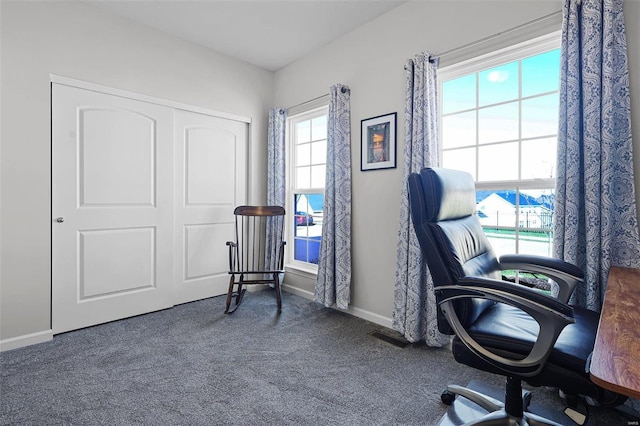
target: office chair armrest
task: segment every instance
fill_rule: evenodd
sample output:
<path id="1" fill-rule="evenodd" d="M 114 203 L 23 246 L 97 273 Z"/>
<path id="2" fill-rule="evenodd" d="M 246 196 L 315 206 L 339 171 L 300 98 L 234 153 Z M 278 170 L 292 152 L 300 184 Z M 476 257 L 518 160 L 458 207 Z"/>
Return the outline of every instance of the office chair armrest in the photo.
<path id="1" fill-rule="evenodd" d="M 231 241 L 227 241 L 226 244 L 229 248 L 229 271 L 230 273 L 236 270 L 235 266 L 233 265 L 236 265 L 237 244 L 236 243 Z"/>
<path id="2" fill-rule="evenodd" d="M 511 269 L 535 273 L 540 273 L 550 278 L 558 284 L 558 292 L 557 299 L 565 303 L 567 303 L 576 285 L 583 282 L 583 274 L 581 270 L 574 265 L 559 259 L 541 256 L 513 254 L 514 255 L 504 255 L 499 258 L 499 262 L 501 270 L 509 270 Z"/>
<path id="3" fill-rule="evenodd" d="M 573 311 L 571 307 L 553 298 L 531 289 L 510 283 L 497 280 L 465 277 L 459 281 L 458 285 L 450 286 L 440 286 L 435 289 L 441 310 L 457 336 L 477 356 L 495 367 L 508 373 L 526 377 L 537 375 L 542 369 L 553 348 L 558 337 L 566 325 L 573 323 Z M 539 325 L 539 332 L 536 340 L 529 354 L 523 359 L 512 359 L 501 356 L 487 350 L 471 337 L 461 323 L 454 308 L 453 302 L 457 299 L 480 298 L 507 304 L 522 310 L 531 316 Z"/>
<path id="4" fill-rule="evenodd" d="M 524 286 L 518 285 L 512 282 L 485 278 L 467 276 L 462 278 L 458 284 L 467 288 L 489 289 L 495 291 L 501 291 L 524 299 L 530 302 L 543 306 L 567 317 L 573 318 L 573 308 L 569 305 L 555 298 L 537 290 Z"/>

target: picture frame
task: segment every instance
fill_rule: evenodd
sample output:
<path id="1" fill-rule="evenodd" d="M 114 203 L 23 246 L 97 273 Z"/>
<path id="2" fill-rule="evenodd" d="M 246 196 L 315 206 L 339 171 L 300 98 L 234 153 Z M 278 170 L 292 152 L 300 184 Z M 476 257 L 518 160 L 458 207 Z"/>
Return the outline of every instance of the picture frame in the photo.
<path id="1" fill-rule="evenodd" d="M 361 120 L 361 171 L 396 168 L 396 128 L 397 112 L 387 114 Z"/>

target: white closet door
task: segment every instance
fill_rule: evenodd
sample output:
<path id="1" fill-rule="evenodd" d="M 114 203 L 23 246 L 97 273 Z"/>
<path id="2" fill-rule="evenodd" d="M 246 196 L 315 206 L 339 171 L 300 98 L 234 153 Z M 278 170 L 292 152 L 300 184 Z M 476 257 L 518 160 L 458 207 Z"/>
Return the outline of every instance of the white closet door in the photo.
<path id="1" fill-rule="evenodd" d="M 246 204 L 248 127 L 247 123 L 180 110 L 176 110 L 174 124 L 175 134 L 174 161 L 176 203 L 174 212 L 175 222 L 174 240 L 175 244 L 174 290 L 176 303 L 182 303 L 226 293 L 228 286 L 228 248 L 225 242 L 233 239 L 234 225 L 233 211 L 236 205 Z"/>
<path id="2" fill-rule="evenodd" d="M 52 322 L 53 332 L 58 333 L 173 306 L 172 284 L 173 208 L 172 139 L 173 135 L 172 122 L 173 110 L 167 107 L 57 84 L 52 84 Z"/>

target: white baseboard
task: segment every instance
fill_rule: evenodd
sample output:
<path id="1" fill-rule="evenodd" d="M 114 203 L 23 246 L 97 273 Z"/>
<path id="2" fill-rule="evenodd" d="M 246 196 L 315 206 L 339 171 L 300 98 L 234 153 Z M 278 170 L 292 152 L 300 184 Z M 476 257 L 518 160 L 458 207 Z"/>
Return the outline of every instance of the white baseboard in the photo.
<path id="1" fill-rule="evenodd" d="M 34 333 L 30 334 L 2 340 L 0 340 L 0 352 L 6 351 L 44 342 L 49 341 L 53 339 L 53 330 L 46 330 L 46 331 Z"/>
<path id="2" fill-rule="evenodd" d="M 346 310 L 342 310 L 352 315 L 369 321 L 387 328 L 392 329 L 392 318 L 387 317 L 359 308 L 354 307 L 350 307 Z"/>
<path id="3" fill-rule="evenodd" d="M 53 339 L 53 330 L 48 330 L 7 339 L 0 340 L 0 352 L 2 352 L 48 341 Z M 356 317 L 364 319 L 374 323 L 392 329 L 392 319 L 360 308 L 350 306 L 347 310 L 333 308 L 345 312 Z M 310 300 L 314 300 L 314 294 L 306 290 L 284 284 L 282 287 L 283 290 Z"/>
<path id="4" fill-rule="evenodd" d="M 290 286 L 286 284 L 282 284 L 282 290 L 289 292 L 307 299 L 312 300 L 314 299 L 314 295 L 313 293 L 306 290 L 301 289 L 297 287 Z"/>
<path id="5" fill-rule="evenodd" d="M 346 310 L 335 308 L 337 310 L 348 313 L 356 317 L 361 318 L 382 326 L 392 329 L 392 319 L 360 308 L 350 306 Z M 314 294 L 306 290 L 284 284 L 282 287 L 283 290 L 310 300 L 314 300 Z"/>

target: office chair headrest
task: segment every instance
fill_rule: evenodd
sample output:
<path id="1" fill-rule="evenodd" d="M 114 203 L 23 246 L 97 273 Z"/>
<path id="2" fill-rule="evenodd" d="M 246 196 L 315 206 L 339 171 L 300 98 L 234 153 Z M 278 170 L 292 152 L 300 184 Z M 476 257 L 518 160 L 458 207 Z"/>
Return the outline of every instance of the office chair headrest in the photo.
<path id="1" fill-rule="evenodd" d="M 428 197 L 425 201 L 426 205 L 426 220 L 431 221 L 438 221 L 454 219 L 469 216 L 475 213 L 476 207 L 475 184 L 472 176 L 468 173 L 463 171 L 440 168 L 424 168 L 420 173 L 423 188 L 432 188 L 429 192 Z"/>

